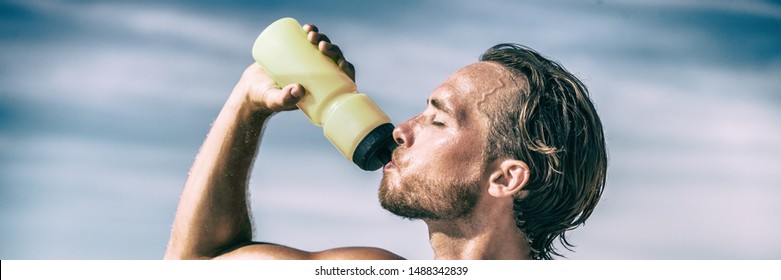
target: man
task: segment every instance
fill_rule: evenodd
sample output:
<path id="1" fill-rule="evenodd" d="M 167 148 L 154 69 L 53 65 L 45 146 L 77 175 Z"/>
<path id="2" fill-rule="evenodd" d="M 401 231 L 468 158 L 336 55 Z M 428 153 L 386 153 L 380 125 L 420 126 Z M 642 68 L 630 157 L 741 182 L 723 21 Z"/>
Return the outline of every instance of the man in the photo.
<path id="1" fill-rule="evenodd" d="M 425 221 L 429 228 L 431 245 L 437 259 L 549 259 L 558 254 L 552 243 L 558 239 L 565 248 L 571 247 L 563 233 L 582 224 L 590 216 L 602 193 L 606 176 L 607 156 L 600 120 L 583 84 L 559 65 L 522 46 L 502 44 L 485 51 L 479 62 L 461 68 L 432 93 L 423 112 L 398 126 L 392 134 L 398 145 L 384 171 L 379 191 L 381 206 L 397 215 Z M 293 109 L 305 91 L 299 84 L 285 85 L 280 89 L 258 64 L 253 64 L 247 68 L 218 116 L 193 165 L 182 196 L 165 257 L 190 259 L 229 258 L 286 259 L 398 259 L 402 258 L 383 249 L 355 247 L 308 252 L 280 245 L 252 241 L 252 228 L 247 202 L 247 188 L 250 168 L 256 155 L 264 124 L 275 113 Z M 351 64 L 345 60 L 340 50 L 312 25 L 305 25 L 310 41 L 354 79 L 355 72 Z"/>

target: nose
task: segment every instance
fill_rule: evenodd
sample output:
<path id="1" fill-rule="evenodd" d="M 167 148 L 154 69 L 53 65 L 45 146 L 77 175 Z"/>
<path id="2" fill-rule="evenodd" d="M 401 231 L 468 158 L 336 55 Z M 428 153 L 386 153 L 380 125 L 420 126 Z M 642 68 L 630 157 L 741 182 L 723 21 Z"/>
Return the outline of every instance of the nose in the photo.
<path id="1" fill-rule="evenodd" d="M 414 142 L 413 128 L 412 125 L 414 118 L 398 125 L 393 131 L 393 137 L 395 141 L 398 145 L 403 147 L 407 147 L 411 146 Z"/>

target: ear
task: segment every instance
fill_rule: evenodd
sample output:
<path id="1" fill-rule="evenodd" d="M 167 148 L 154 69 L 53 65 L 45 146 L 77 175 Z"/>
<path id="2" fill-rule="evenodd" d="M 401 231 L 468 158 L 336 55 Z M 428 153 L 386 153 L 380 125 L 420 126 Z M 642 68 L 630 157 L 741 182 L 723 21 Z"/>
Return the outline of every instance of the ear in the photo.
<path id="1" fill-rule="evenodd" d="M 499 198 L 504 197 L 511 197 L 522 190 L 530 178 L 530 170 L 527 164 L 523 161 L 512 159 L 506 159 L 502 160 L 498 160 L 495 164 L 496 168 L 491 174 L 489 178 L 489 186 L 488 191 L 491 196 Z"/>

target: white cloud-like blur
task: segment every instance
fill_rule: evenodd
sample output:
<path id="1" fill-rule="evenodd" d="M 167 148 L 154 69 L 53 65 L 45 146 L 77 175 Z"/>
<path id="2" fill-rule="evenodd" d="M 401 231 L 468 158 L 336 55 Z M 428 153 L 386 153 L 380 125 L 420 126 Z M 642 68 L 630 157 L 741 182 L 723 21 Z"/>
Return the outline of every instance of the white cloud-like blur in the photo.
<path id="1" fill-rule="evenodd" d="M 494 1 L 402 2 L 326 6 L 318 2 L 256 3 L 225 1 L 216 4 L 198 1 L 126 3 L 122 2 L 0 2 L 0 205 L 0 259 L 161 259 L 188 168 L 219 109 L 244 68 L 251 62 L 250 47 L 262 27 L 285 15 L 316 24 L 344 50 L 347 58 L 357 66 L 359 88 L 371 96 L 397 124 L 421 111 L 431 90 L 457 69 L 476 60 L 482 51 L 498 42 L 521 42 L 560 62 L 587 83 L 606 129 L 610 158 L 607 187 L 602 201 L 586 225 L 570 233 L 576 252 L 565 254 L 571 259 L 778 259 L 781 255 L 780 231 L 781 195 L 781 97 L 781 6 L 766 1 L 738 2 L 659 1 L 641 4 L 620 1 L 515 3 L 511 1 Z M 268 124 L 251 182 L 256 239 L 311 250 L 353 245 L 382 247 L 414 260 L 432 258 L 424 223 L 397 218 L 378 207 L 376 190 L 381 174 L 361 171 L 342 157 L 301 113 L 280 113 Z"/>

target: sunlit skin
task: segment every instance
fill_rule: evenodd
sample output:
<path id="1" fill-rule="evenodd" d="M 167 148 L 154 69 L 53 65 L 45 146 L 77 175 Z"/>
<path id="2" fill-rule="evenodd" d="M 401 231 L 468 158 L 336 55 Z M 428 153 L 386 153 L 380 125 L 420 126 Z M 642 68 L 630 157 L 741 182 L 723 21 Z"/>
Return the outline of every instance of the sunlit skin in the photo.
<path id="1" fill-rule="evenodd" d="M 528 257 L 528 245 L 522 233 L 515 225 L 512 215 L 512 194 L 520 191 L 528 175 L 528 168 L 523 162 L 512 160 L 499 160 L 489 163 L 484 162 L 484 151 L 487 122 L 480 108 L 484 101 L 509 94 L 519 86 L 502 66 L 488 62 L 480 62 L 463 67 L 449 78 L 430 95 L 427 101 L 428 105 L 423 112 L 398 126 L 393 135 L 399 145 L 393 155 L 393 160 L 385 166 L 380 193 L 383 206 L 387 208 L 388 200 L 396 200 L 405 205 L 426 209 L 422 217 L 429 227 L 431 243 L 437 259 L 522 259 Z M 475 205 L 465 205 L 453 196 L 460 186 L 475 197 Z M 431 217 L 432 213 L 439 213 L 440 217 Z"/>
<path id="2" fill-rule="evenodd" d="M 515 225 L 512 208 L 512 196 L 521 192 L 529 177 L 529 169 L 524 162 L 511 159 L 499 159 L 486 163 L 483 159 L 486 124 L 479 107 L 521 85 L 507 71 L 497 64 L 481 62 L 464 67 L 448 79 L 429 96 L 426 109 L 420 114 L 398 126 L 393 135 L 399 145 L 390 163 L 386 165 L 380 191 L 383 202 L 399 202 L 432 214 L 421 217 L 429 227 L 431 244 L 437 259 L 524 259 L 529 257 L 528 241 Z M 264 125 L 275 113 L 296 109 L 295 105 L 305 92 L 297 83 L 279 88 L 258 64 L 252 64 L 245 71 L 217 117 L 192 166 L 180 200 L 165 258 L 174 259 L 398 259 L 402 257 L 383 249 L 360 247 L 337 248 L 318 252 L 309 252 L 285 246 L 252 241 L 252 224 L 247 203 L 249 174 L 258 149 Z M 307 25 L 309 40 L 330 57 L 351 77 L 355 77 L 354 67 L 344 59 L 343 53 L 313 26 Z M 459 196 L 454 196 L 456 188 L 462 190 L 460 194 L 474 197 L 473 203 L 459 203 Z"/>

